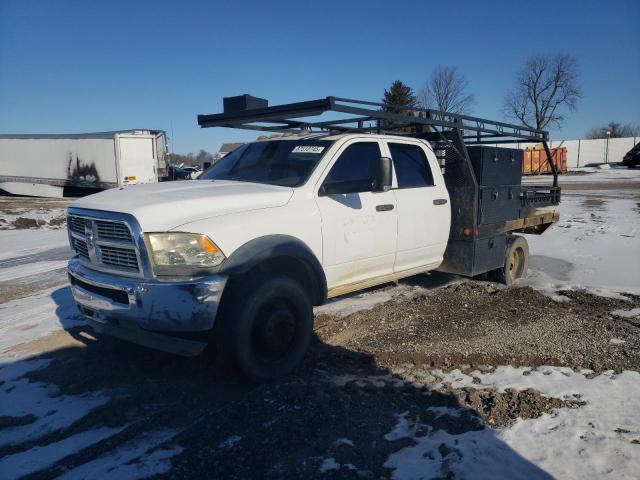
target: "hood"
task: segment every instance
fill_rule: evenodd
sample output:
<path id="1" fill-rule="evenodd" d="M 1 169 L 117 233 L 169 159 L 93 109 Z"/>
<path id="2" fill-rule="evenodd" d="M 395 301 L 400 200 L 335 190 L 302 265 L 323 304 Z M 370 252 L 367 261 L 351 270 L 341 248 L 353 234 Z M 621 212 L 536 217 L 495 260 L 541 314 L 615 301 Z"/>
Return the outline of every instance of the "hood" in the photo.
<path id="1" fill-rule="evenodd" d="M 82 208 L 132 214 L 138 221 L 143 231 L 168 231 L 186 223 L 227 214 L 286 205 L 293 193 L 293 188 L 261 184 L 229 181 L 193 180 L 191 181 L 177 181 L 135 185 L 112 189 L 82 198 L 72 203 L 71 207 Z"/>

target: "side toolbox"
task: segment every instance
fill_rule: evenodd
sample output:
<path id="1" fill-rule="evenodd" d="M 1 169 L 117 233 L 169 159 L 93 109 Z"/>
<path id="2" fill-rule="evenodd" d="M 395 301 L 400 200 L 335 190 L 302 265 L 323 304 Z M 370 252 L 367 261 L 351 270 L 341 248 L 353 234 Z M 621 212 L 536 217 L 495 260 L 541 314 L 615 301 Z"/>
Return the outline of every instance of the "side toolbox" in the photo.
<path id="1" fill-rule="evenodd" d="M 523 157 L 523 151 L 519 149 L 515 149 L 486 146 L 470 146 L 468 149 L 470 159 L 473 166 L 476 177 L 480 186 L 515 185 L 521 185 Z"/>
<path id="2" fill-rule="evenodd" d="M 511 186 L 484 186 L 480 187 L 479 196 L 479 224 L 487 224 L 501 222 L 514 219 L 519 217 L 521 202 L 520 195 L 521 189 L 520 185 L 513 185 Z"/>
<path id="3" fill-rule="evenodd" d="M 501 267 L 503 266 L 505 258 L 507 239 L 507 235 L 502 234 L 500 235 L 484 238 L 476 238 L 465 240 L 454 240 L 450 241 L 445 252 L 443 263 L 439 266 L 438 271 L 469 276 L 476 276 Z"/>

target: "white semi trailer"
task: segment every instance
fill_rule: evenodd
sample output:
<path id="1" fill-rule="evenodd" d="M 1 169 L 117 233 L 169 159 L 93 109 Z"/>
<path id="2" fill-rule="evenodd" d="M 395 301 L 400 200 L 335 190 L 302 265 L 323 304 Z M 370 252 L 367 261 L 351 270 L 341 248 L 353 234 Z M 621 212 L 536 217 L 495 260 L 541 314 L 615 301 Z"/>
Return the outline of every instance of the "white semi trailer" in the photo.
<path id="1" fill-rule="evenodd" d="M 77 134 L 50 134 L 0 135 L 0 189 L 11 194 L 50 197 L 61 197 L 67 192 L 80 193 L 84 190 L 88 192 L 133 184 L 157 182 L 166 176 L 166 136 L 163 130 L 133 130 Z"/>

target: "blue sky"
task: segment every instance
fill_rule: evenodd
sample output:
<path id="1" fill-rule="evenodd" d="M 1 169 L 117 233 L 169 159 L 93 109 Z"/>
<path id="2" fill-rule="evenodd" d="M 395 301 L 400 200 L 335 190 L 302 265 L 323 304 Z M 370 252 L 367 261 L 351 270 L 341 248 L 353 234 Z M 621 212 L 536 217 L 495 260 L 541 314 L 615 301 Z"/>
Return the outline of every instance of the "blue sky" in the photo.
<path id="1" fill-rule="evenodd" d="M 579 60 L 584 97 L 577 113 L 570 115 L 562 131 L 552 131 L 552 138 L 580 138 L 591 128 L 612 120 L 640 124 L 640 0 L 588 1 L 429 1 L 247 2 L 143 1 L 59 1 L 0 0 L 0 133 L 56 133 L 97 131 L 140 127 L 173 130 L 173 149 L 180 154 L 204 148 L 214 152 L 222 142 L 253 139 L 254 133 L 223 129 L 199 129 L 195 115 L 222 111 L 222 97 L 247 93 L 268 98 L 272 105 L 333 95 L 378 101 L 392 80 L 400 79 L 418 90 L 435 65 L 455 65 L 466 76 L 478 102 L 473 113 L 484 117 L 502 119 L 501 107 L 505 91 L 513 84 L 514 73 L 531 53 L 569 52 Z"/>

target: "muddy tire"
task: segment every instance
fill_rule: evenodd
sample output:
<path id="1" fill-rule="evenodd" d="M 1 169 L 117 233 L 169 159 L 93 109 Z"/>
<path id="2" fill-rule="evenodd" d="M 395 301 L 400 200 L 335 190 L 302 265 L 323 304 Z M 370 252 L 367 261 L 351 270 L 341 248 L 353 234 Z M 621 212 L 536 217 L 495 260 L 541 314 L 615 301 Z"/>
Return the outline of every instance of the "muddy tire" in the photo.
<path id="1" fill-rule="evenodd" d="M 510 235 L 507 239 L 507 246 L 504 266 L 496 271 L 497 280 L 507 285 L 512 285 L 517 279 L 527 277 L 529 258 L 529 249 L 527 241 L 524 237 L 517 235 Z"/>
<path id="2" fill-rule="evenodd" d="M 235 283 L 230 301 L 225 307 L 215 332 L 218 354 L 223 364 L 231 364 L 252 381 L 259 383 L 269 382 L 285 376 L 293 371 L 302 361 L 310 343 L 313 329 L 313 314 L 311 301 L 308 294 L 298 282 L 286 276 L 270 274 L 257 274 Z"/>

